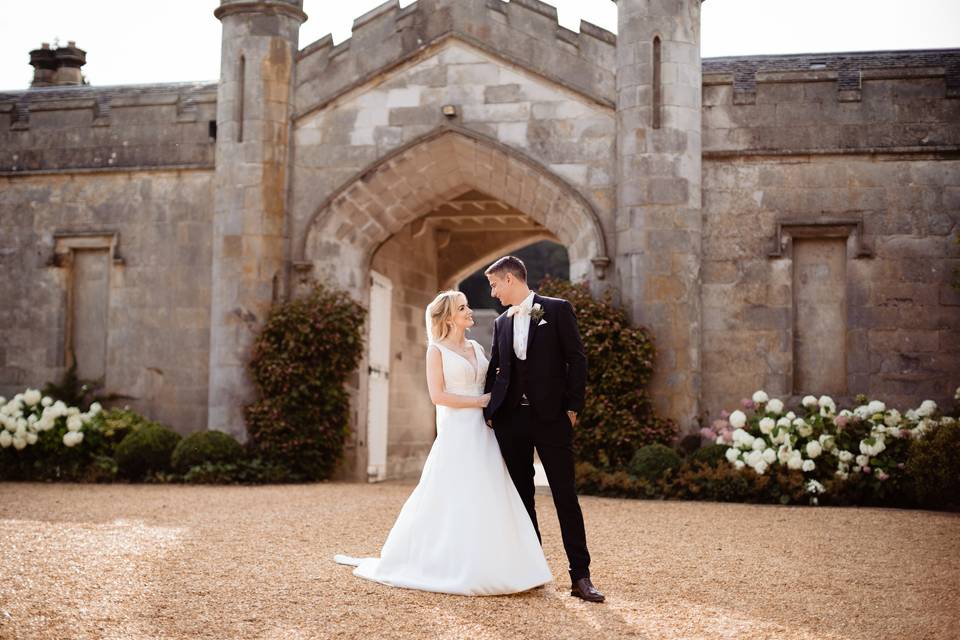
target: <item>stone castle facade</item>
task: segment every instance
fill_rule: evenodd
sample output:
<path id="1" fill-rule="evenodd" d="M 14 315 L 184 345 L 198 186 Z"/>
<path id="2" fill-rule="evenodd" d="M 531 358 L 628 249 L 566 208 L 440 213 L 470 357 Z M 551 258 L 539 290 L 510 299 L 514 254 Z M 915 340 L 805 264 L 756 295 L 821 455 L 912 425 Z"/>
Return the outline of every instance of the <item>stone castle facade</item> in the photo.
<path id="1" fill-rule="evenodd" d="M 544 238 L 561 242 L 569 251 L 572 279 L 586 280 L 597 293 L 611 286 L 634 320 L 651 328 L 659 350 L 654 391 L 659 410 L 687 430 L 759 388 L 786 398 L 821 392 L 843 399 L 862 392 L 905 408 L 927 397 L 946 404 L 960 380 L 960 294 L 950 286 L 960 259 L 960 49 L 700 59 L 700 0 L 619 0 L 618 36 L 585 22 L 576 33 L 558 25 L 555 8 L 537 0 L 421 0 L 401 10 L 395 0 L 355 19 L 352 38 L 335 46 L 329 36 L 300 49 L 297 30 L 306 18 L 300 0 L 223 0 L 215 15 L 224 25 L 220 82 L 98 87 L 80 84 L 84 52 L 75 46 L 32 51 L 35 86 L 0 96 L 0 395 L 57 378 L 75 357 L 81 377 L 101 379 L 107 391 L 127 395 L 131 406 L 184 432 L 211 427 L 244 436 L 242 408 L 253 394 L 244 370 L 253 336 L 272 303 L 296 295 L 311 278 L 329 281 L 369 304 L 375 284 L 388 293 L 388 310 L 372 319 L 389 361 L 387 476 L 417 474 L 434 435 L 432 408 L 424 388 L 423 308 L 434 294 L 504 253 Z M 363 479 L 368 472 L 371 364 L 364 361 L 354 380 L 354 431 L 344 475 Z"/>

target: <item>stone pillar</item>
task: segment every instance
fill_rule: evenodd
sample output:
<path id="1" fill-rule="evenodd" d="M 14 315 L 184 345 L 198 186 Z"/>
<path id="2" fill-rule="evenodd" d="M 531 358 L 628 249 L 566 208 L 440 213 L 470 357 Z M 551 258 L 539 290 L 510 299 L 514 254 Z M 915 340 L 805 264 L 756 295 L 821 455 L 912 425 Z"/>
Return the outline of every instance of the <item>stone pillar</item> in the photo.
<path id="1" fill-rule="evenodd" d="M 222 0 L 214 15 L 222 22 L 221 76 L 218 89 L 216 167 L 214 212 L 208 428 L 230 432 L 242 439 L 246 437 L 243 409 L 255 396 L 246 371 L 253 339 L 278 294 L 284 278 L 289 145 L 295 68 L 299 27 L 306 19 L 301 0 Z"/>
<path id="2" fill-rule="evenodd" d="M 682 433 L 693 429 L 699 412 L 701 317 L 700 280 L 701 242 L 701 115 L 700 0 L 618 0 L 617 73 L 617 119 L 618 191 L 616 265 L 625 303 L 634 321 L 653 330 L 658 354 L 652 389 L 660 414 L 675 419 Z"/>

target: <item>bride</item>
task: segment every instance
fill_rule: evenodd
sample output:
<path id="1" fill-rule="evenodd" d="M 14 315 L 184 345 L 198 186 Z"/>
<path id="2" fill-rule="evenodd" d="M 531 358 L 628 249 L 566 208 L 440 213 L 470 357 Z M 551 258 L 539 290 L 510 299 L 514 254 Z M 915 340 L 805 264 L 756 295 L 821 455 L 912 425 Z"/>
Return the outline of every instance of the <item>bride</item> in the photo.
<path id="1" fill-rule="evenodd" d="M 355 558 L 339 555 L 334 558 L 337 563 L 355 566 L 354 575 L 391 586 L 462 595 L 491 595 L 521 592 L 550 582 L 552 577 L 532 523 L 507 470 L 493 430 L 486 426 L 481 409 L 490 401 L 483 389 L 488 362 L 479 343 L 466 339 L 466 330 L 475 324 L 465 296 L 456 290 L 441 292 L 426 308 L 426 328 L 430 339 L 426 359 L 427 381 L 431 400 L 437 406 L 437 437 L 427 458 L 418 484 L 406 501 L 377 558 Z"/>

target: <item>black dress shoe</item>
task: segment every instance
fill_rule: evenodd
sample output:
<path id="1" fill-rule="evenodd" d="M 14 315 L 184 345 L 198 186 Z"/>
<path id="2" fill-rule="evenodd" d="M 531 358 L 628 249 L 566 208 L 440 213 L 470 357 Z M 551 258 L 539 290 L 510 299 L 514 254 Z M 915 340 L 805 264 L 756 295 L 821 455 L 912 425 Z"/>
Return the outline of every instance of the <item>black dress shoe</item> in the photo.
<path id="1" fill-rule="evenodd" d="M 589 578 L 582 578 L 573 582 L 571 589 L 571 595 L 590 602 L 604 602 L 605 596 L 594 587 Z"/>

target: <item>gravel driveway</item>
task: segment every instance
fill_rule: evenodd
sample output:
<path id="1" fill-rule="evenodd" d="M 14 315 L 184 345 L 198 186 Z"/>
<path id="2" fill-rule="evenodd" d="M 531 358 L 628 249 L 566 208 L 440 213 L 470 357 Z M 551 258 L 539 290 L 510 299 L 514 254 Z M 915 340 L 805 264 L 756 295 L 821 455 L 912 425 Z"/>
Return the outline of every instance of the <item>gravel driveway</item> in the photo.
<path id="1" fill-rule="evenodd" d="M 555 513 L 547 495 L 538 497 L 546 554 L 557 581 L 553 585 L 515 596 L 472 598 L 393 589 L 353 578 L 349 568 L 333 564 L 333 554 L 375 555 L 412 485 L 404 484 L 361 485 L 336 483 L 256 487 L 0 484 L 0 638 L 211 638 L 479 638 L 638 638 L 647 639 L 750 638 L 858 640 L 960 638 L 960 515 L 942 513 L 876 509 L 809 508 L 583 498 L 594 582 L 609 597 L 604 605 L 587 604 L 571 597 Z"/>

